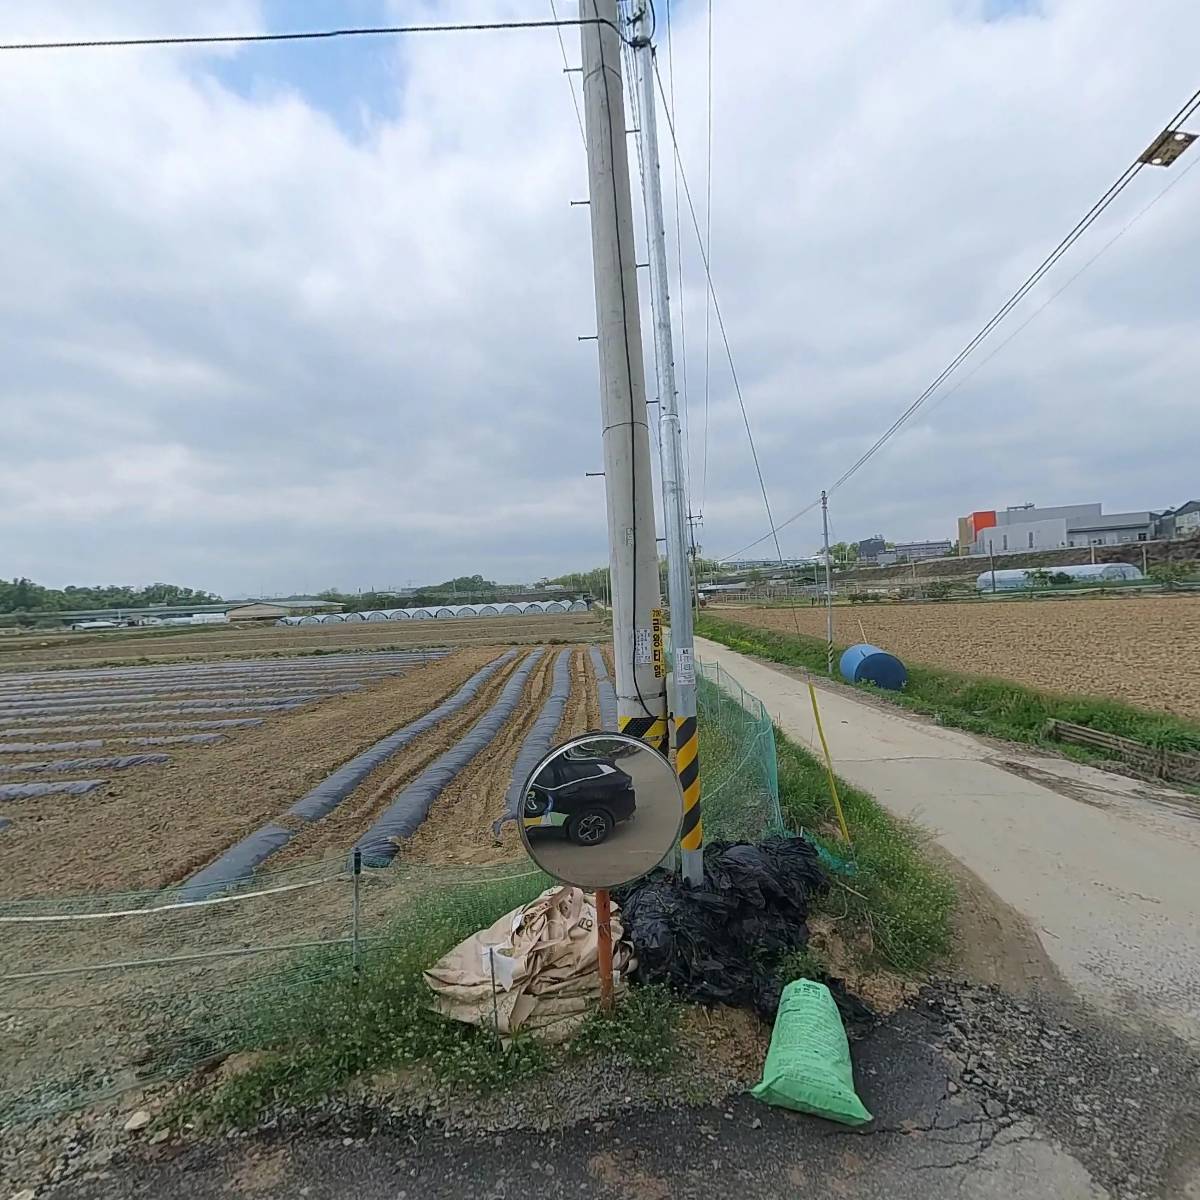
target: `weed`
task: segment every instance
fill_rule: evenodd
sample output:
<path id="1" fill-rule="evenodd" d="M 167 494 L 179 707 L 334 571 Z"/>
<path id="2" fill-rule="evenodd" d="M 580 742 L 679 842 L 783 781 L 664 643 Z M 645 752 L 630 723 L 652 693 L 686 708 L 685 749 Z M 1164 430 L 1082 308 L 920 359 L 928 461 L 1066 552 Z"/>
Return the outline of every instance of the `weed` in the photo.
<path id="1" fill-rule="evenodd" d="M 780 978 L 788 982 L 803 978 L 814 980 L 822 980 L 828 972 L 827 965 L 813 948 L 809 946 L 789 953 L 781 957 L 778 964 L 778 971 Z"/>
<path id="2" fill-rule="evenodd" d="M 214 1034 L 219 1044 L 267 1053 L 245 1072 L 220 1085 L 204 1102 L 208 1113 L 223 1123 L 248 1124 L 276 1104 L 300 1104 L 320 1099 L 356 1075 L 405 1066 L 423 1066 L 436 1077 L 488 1090 L 543 1069 L 546 1051 L 538 1045 L 518 1038 L 507 1051 L 500 1051 L 492 1031 L 447 1020 L 429 1010 L 430 994 L 422 978 L 424 969 L 466 937 L 514 907 L 533 898 L 550 881 L 536 873 L 438 890 L 410 901 L 390 928 L 370 948 L 357 975 L 344 964 L 344 954 L 334 961 L 321 953 L 299 961 L 294 971 L 295 987 L 265 986 L 236 1009 L 227 1026 Z"/>
<path id="3" fill-rule="evenodd" d="M 1127 737 L 1152 746 L 1200 753 L 1200 726 L 1168 714 L 1156 713 L 1114 701 L 1082 696 L 1059 695 L 1002 680 L 964 675 L 936 668 L 909 665 L 907 687 L 901 692 L 882 691 L 866 684 L 857 685 L 905 709 L 934 717 L 942 724 L 1012 741 L 1048 745 L 1046 726 L 1052 717 Z M 704 615 L 696 631 L 739 651 L 824 674 L 826 663 L 826 644 L 818 639 L 758 629 Z M 1079 755 L 1072 747 L 1072 757 L 1102 757 L 1098 754 Z"/>
<path id="4" fill-rule="evenodd" d="M 834 883 L 822 906 L 869 934 L 880 957 L 898 970 L 910 972 L 927 967 L 949 951 L 955 894 L 952 880 L 926 860 L 919 831 L 883 809 L 873 797 L 838 778 L 839 795 L 853 842 L 849 850 L 836 834 L 834 809 L 823 764 L 776 729 L 781 807 L 786 821 L 837 856 L 854 862 L 853 877 L 833 876 Z"/>
<path id="5" fill-rule="evenodd" d="M 683 1006 L 663 985 L 650 985 L 631 989 L 623 1001 L 609 1014 L 595 1012 L 589 1015 L 571 1043 L 572 1053 L 604 1058 L 619 1057 L 644 1070 L 662 1072 L 671 1067 Z"/>

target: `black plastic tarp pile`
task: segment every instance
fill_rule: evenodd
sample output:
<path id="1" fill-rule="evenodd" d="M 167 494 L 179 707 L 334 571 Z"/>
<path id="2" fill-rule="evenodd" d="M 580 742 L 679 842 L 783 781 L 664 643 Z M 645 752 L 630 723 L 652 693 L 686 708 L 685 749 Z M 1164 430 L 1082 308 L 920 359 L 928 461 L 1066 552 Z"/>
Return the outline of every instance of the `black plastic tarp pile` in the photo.
<path id="1" fill-rule="evenodd" d="M 813 845 L 802 837 L 774 836 L 758 844 L 710 842 L 704 850 L 704 885 L 693 889 L 661 869 L 617 893 L 626 937 L 632 941 L 637 959 L 635 983 L 664 983 L 680 994 L 696 1002 L 752 1008 L 768 1021 L 774 1018 L 785 979 L 777 970 L 780 958 L 807 945 L 809 901 L 826 890 L 829 882 Z M 839 988 L 831 988 L 847 1020 L 862 1020 L 866 1010 Z"/>

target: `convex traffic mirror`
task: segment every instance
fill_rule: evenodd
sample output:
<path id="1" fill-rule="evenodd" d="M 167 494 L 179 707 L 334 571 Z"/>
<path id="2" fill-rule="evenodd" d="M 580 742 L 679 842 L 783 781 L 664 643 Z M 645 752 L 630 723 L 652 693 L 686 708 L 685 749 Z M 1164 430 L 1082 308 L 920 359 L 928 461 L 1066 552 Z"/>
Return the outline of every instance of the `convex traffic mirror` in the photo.
<path id="1" fill-rule="evenodd" d="M 542 869 L 562 882 L 588 889 L 613 888 L 639 878 L 661 862 L 677 842 L 682 820 L 682 790 L 674 770 L 665 758 L 642 741 L 624 734 L 583 734 L 560 745 L 539 762 L 525 781 L 519 817 L 522 838 L 531 857 Z"/>

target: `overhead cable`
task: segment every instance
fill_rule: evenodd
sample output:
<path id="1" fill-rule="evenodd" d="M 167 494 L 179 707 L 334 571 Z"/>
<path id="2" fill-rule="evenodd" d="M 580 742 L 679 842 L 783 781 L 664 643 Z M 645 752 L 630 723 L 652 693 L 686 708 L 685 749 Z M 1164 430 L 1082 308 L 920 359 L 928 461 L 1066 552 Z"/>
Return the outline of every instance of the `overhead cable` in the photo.
<path id="1" fill-rule="evenodd" d="M 682 159 L 673 119 L 668 110 L 666 117 L 674 154 L 697 241 L 705 273 L 707 288 L 712 301 L 713 312 L 716 317 L 749 445 L 771 533 L 765 536 L 770 537 L 776 530 L 759 458 L 750 425 L 748 415 L 727 332 L 712 278 L 708 256 Z M 655 54 L 654 70 L 659 92 L 666 104 L 666 94 Z M 780 558 L 779 544 L 776 537 L 775 545 Z"/>
<path id="2" fill-rule="evenodd" d="M 856 473 L 890 439 L 996 327 L 1094 223 L 1148 163 L 1142 154 L 1125 169 L 1079 221 L 944 369 L 851 467 L 841 474 L 828 489 L 830 495 Z M 1189 117 L 1200 105 L 1200 90 L 1197 90 L 1168 123 L 1155 143 Z"/>
<path id="3" fill-rule="evenodd" d="M 550 7 L 555 26 L 555 30 L 560 48 L 564 69 L 564 73 L 569 89 L 582 141 L 586 151 L 586 137 L 581 109 L 570 72 L 570 66 L 558 16 L 555 0 L 550 0 Z"/>
<path id="4" fill-rule="evenodd" d="M 0 51 L 20 51 L 144 47 L 181 45 L 245 44 L 296 41 L 326 40 L 339 38 L 457 32 L 481 32 L 606 25 L 615 30 L 624 42 L 624 36 L 618 27 L 603 17 L 589 18 L 440 24 L 347 27 L 319 30 L 245 34 L 203 35 L 174 35 L 131 38 L 89 39 L 35 42 L 0 43 Z"/>

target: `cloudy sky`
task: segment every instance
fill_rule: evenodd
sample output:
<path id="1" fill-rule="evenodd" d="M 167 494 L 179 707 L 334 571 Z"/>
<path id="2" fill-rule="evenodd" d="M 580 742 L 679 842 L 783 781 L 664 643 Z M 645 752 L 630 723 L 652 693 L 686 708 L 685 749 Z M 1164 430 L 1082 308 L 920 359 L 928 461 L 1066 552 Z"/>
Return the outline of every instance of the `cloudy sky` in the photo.
<path id="1" fill-rule="evenodd" d="M 0 574 L 64 583 L 171 581 L 233 594 L 395 585 L 475 571 L 510 582 L 595 565 L 606 558 L 600 453 L 595 345 L 575 340 L 595 328 L 587 209 L 568 205 L 586 194 L 585 159 L 556 36 L 544 31 L 240 47 L 5 54 L 0 79 Z M 1195 89 L 1200 8 L 1183 0 L 855 0 L 835 5 L 715 0 L 712 252 L 714 275 L 777 520 L 792 514 L 841 474 L 957 351 Z M 1200 171 L 1186 178 L 1195 150 L 1169 171 L 1146 171 L 1001 331 L 1002 341 L 1168 185 L 1180 181 L 1023 331 L 833 496 L 835 537 L 953 537 L 956 515 L 979 507 L 1102 500 L 1108 510 L 1169 506 L 1196 495 Z M 0 8 L 0 40 L 273 30 L 404 20 L 545 19 L 549 1 L 218 0 L 192 7 L 155 0 L 49 0 Z M 704 439 L 704 286 L 686 214 L 683 243 L 692 505 L 703 510 L 705 553 L 731 555 L 768 528 L 721 345 L 712 335 L 708 437 Z M 703 0 L 675 0 L 671 38 L 683 160 L 704 224 L 706 27 Z M 814 512 L 781 534 L 784 554 L 811 553 L 819 535 Z M 665 0 L 658 0 L 660 57 L 666 72 Z M 568 55 L 578 62 L 578 32 L 565 30 Z"/>

